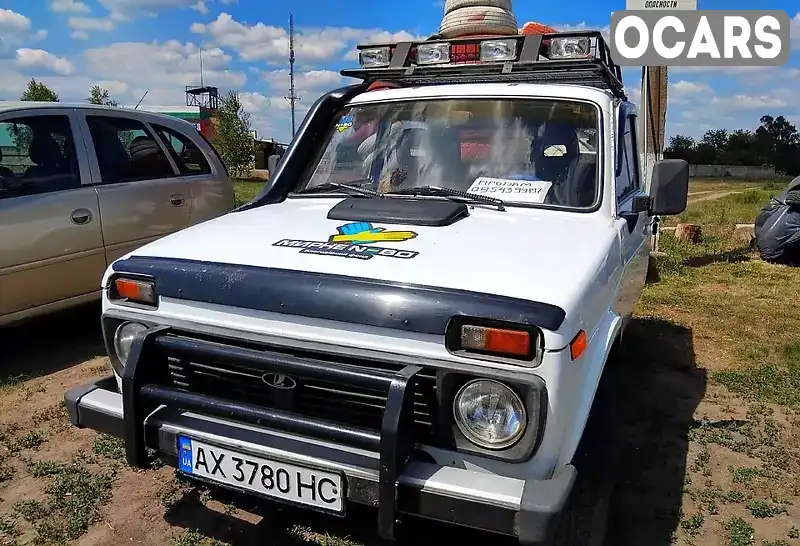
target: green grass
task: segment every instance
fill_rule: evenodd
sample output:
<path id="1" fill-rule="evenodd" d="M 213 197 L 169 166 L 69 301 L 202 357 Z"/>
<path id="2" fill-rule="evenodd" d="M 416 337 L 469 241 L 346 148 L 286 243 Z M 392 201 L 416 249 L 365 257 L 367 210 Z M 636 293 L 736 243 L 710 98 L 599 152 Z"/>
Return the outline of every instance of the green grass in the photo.
<path id="1" fill-rule="evenodd" d="M 786 508 L 763 500 L 753 500 L 747 504 L 747 508 L 753 517 L 760 519 L 769 518 L 773 517 L 786 512 Z"/>
<path id="2" fill-rule="evenodd" d="M 15 511 L 27 521 L 33 523 L 36 534 L 34 545 L 61 545 L 76 539 L 85 533 L 91 525 L 100 519 L 102 509 L 111 498 L 114 479 L 116 474 L 114 470 L 99 469 L 85 458 L 78 456 L 69 463 L 44 461 L 31 464 L 29 468 L 32 476 L 48 480 L 44 488 L 45 502 L 27 501 L 15 505 Z"/>
<path id="3" fill-rule="evenodd" d="M 729 546 L 748 546 L 754 544 L 754 527 L 739 517 L 734 517 L 725 524 L 725 527 L 728 533 L 728 542 Z"/>
<path id="4" fill-rule="evenodd" d="M 265 181 L 253 181 L 237 179 L 234 182 L 235 201 L 237 206 L 239 206 L 250 201 L 258 195 L 264 185 Z"/>
<path id="5" fill-rule="evenodd" d="M 677 218 L 668 218 L 665 223 L 673 225 L 680 221 L 700 224 L 703 236 L 698 245 L 677 240 L 671 232 L 662 233 L 660 249 L 667 255 L 656 261 L 661 281 L 647 289 L 639 305 L 640 314 L 658 316 L 666 315 L 694 329 L 702 330 L 704 335 L 731 356 L 724 366 L 716 366 L 710 378 L 732 391 L 752 399 L 800 408 L 800 307 L 789 304 L 792 287 L 800 286 L 800 269 L 773 265 L 761 261 L 746 243 L 733 237 L 736 223 L 752 223 L 759 210 L 783 186 L 764 186 L 714 200 L 689 204 L 686 211 Z"/>

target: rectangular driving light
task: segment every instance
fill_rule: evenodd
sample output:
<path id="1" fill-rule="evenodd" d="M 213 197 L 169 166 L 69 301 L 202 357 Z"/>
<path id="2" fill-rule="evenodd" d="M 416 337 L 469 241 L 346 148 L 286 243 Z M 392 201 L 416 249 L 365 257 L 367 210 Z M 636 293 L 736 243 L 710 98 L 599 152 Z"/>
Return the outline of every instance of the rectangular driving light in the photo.
<path id="1" fill-rule="evenodd" d="M 360 65 L 364 68 L 372 68 L 387 67 L 390 65 L 391 57 L 391 49 L 388 47 L 379 47 L 377 48 L 372 48 L 364 49 L 359 52 L 359 59 Z"/>
<path id="2" fill-rule="evenodd" d="M 418 65 L 446 64 L 450 62 L 450 43 L 434 43 L 432 44 L 421 44 L 416 47 L 416 60 Z"/>
<path id="3" fill-rule="evenodd" d="M 488 40 L 480 42 L 480 60 L 483 62 L 490 62 L 513 61 L 517 58 L 517 39 L 505 39 L 503 40 Z"/>
<path id="4" fill-rule="evenodd" d="M 576 59 L 585 58 L 591 56 L 591 39 L 584 37 L 564 37 L 560 38 L 551 38 L 548 50 L 548 58 L 552 60 L 571 59 Z"/>
<path id="5" fill-rule="evenodd" d="M 122 277 L 114 279 L 110 295 L 111 300 L 124 300 L 127 302 L 151 306 L 157 306 L 157 298 L 154 281 L 149 281 Z"/>

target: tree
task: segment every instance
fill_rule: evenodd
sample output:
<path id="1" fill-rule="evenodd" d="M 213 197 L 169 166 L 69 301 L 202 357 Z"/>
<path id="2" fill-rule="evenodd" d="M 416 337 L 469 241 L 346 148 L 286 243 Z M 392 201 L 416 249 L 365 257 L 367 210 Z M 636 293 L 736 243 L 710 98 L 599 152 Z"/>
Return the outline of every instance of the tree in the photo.
<path id="1" fill-rule="evenodd" d="M 114 101 L 110 97 L 109 91 L 97 85 L 93 85 L 90 90 L 90 95 L 86 98 L 87 102 L 98 105 L 118 106 L 118 102 Z"/>
<path id="2" fill-rule="evenodd" d="M 682 159 L 690 163 L 697 163 L 694 159 L 694 155 L 696 144 L 693 138 L 691 137 L 680 135 L 670 137 L 669 147 L 668 145 L 664 150 L 664 157 L 667 159 Z"/>
<path id="3" fill-rule="evenodd" d="M 59 96 L 42 82 L 37 82 L 33 77 L 28 84 L 20 99 L 22 101 L 56 102 L 59 102 Z"/>
<path id="4" fill-rule="evenodd" d="M 714 130 L 706 132 L 702 139 L 698 142 L 687 136 L 677 135 L 670 138 L 670 144 L 664 151 L 664 157 L 682 159 L 694 164 L 738 165 L 749 166 L 772 165 L 778 172 L 794 176 L 800 175 L 800 133 L 797 128 L 782 116 L 775 117 L 766 114 L 760 119 L 761 125 L 755 132 L 739 129 L 729 132 L 725 130 Z"/>
<path id="5" fill-rule="evenodd" d="M 249 175 L 254 163 L 255 145 L 253 137 L 250 132 L 250 116 L 243 107 L 237 92 L 231 91 L 221 99 L 219 108 L 216 115 L 216 126 L 211 140 L 233 177 L 244 177 Z"/>

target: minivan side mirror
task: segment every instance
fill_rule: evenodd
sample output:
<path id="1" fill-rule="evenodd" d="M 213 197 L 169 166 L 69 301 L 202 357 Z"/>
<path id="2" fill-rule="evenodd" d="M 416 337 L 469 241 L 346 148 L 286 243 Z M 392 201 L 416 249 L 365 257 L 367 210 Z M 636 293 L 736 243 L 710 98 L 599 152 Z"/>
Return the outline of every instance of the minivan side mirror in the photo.
<path id="1" fill-rule="evenodd" d="M 681 214 L 686 208 L 688 196 L 689 172 L 689 165 L 685 160 L 677 159 L 665 159 L 655 163 L 652 173 L 651 185 L 649 194 L 650 198 L 650 214 L 661 216 Z"/>
<path id="2" fill-rule="evenodd" d="M 269 171 L 270 175 L 276 170 L 278 162 L 280 161 L 280 156 L 278 155 L 272 155 L 268 157 L 267 162 L 267 170 Z"/>

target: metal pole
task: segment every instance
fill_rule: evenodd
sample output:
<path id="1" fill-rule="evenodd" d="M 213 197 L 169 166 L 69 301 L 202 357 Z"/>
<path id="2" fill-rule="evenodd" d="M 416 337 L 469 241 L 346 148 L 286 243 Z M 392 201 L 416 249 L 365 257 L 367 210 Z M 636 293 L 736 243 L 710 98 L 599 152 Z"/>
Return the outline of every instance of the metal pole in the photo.
<path id="1" fill-rule="evenodd" d="M 289 13 L 289 54 L 290 76 L 290 81 L 289 96 L 284 98 L 290 103 L 291 114 L 292 136 L 294 136 L 296 132 L 296 103 L 299 99 L 296 94 L 294 77 L 295 51 L 293 14 Z"/>

